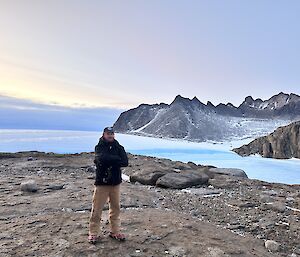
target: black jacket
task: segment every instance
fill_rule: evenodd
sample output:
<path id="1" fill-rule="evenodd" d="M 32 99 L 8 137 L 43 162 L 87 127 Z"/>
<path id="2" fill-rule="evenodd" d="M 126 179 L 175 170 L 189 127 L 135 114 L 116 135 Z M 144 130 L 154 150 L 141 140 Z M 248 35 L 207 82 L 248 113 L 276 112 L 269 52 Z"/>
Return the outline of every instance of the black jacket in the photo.
<path id="1" fill-rule="evenodd" d="M 95 163 L 97 168 L 96 171 L 96 178 L 95 185 L 119 185 L 122 181 L 121 172 L 120 168 L 128 166 L 128 158 L 123 146 L 116 140 L 112 142 L 107 142 L 101 137 L 98 143 L 95 148 Z"/>

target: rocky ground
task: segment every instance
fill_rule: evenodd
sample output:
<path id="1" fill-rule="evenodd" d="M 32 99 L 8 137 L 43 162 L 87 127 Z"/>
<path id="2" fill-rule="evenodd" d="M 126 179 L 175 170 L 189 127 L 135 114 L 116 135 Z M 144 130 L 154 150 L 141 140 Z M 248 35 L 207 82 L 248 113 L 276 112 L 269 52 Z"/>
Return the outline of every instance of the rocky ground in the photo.
<path id="1" fill-rule="evenodd" d="M 0 154 L 0 256 L 118 256 L 122 257 L 137 256 L 155 257 L 166 256 L 210 257 L 227 256 L 286 256 L 295 257 L 300 255 L 300 185 L 273 184 L 246 178 L 239 173 L 227 175 L 221 170 L 217 171 L 210 167 L 198 166 L 192 163 L 184 163 L 150 157 L 129 155 L 130 165 L 123 172 L 139 181 L 142 176 L 147 178 L 146 182 L 153 185 L 143 185 L 139 182 L 124 182 L 122 186 L 122 218 L 123 232 L 127 234 L 128 240 L 123 243 L 117 243 L 108 238 L 107 211 L 104 211 L 102 227 L 104 236 L 101 243 L 94 246 L 87 243 L 88 222 L 91 205 L 94 175 L 93 170 L 93 154 L 85 153 L 74 155 L 67 155 L 32 153 Z M 182 188 L 195 179 L 200 182 L 197 186 L 180 189 L 161 188 L 155 185 L 160 178 L 153 174 L 169 174 L 171 180 Z M 36 183 L 27 188 L 20 183 L 33 179 Z M 28 188 L 37 192 L 27 192 Z M 201 176 L 195 175 L 199 171 Z M 164 182 L 160 186 L 167 186 Z"/>

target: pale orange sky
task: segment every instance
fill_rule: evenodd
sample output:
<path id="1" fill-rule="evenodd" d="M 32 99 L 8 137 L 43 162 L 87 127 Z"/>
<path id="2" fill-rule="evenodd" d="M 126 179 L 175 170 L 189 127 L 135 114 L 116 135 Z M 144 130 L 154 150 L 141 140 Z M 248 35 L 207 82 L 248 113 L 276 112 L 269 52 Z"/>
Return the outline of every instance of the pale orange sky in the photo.
<path id="1" fill-rule="evenodd" d="M 300 94 L 299 52 L 300 38 L 299 19 L 300 5 L 298 1 L 276 2 L 266 0 L 236 1 L 232 0 L 224 1 L 122 1 L 32 0 L 12 0 L 0 2 L 0 94 L 33 100 L 45 103 L 53 103 L 69 106 L 105 106 L 123 108 L 133 107 L 141 103 L 170 102 L 178 94 L 188 97 L 197 96 L 203 103 L 209 100 L 214 103 L 227 102 L 238 104 L 248 95 L 255 97 L 267 98 L 281 91 Z"/>

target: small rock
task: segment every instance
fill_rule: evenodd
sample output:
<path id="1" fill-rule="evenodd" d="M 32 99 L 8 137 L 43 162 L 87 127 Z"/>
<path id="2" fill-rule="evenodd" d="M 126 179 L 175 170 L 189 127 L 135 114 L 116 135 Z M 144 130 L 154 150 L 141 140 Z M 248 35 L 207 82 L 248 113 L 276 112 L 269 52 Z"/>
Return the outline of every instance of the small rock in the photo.
<path id="1" fill-rule="evenodd" d="M 273 190 L 266 190 L 262 191 L 262 194 L 272 196 L 277 196 L 279 193 L 277 191 Z"/>
<path id="2" fill-rule="evenodd" d="M 63 248 L 67 248 L 71 245 L 70 244 L 67 240 L 63 239 L 55 239 L 55 244 L 56 242 L 57 247 L 63 249 Z"/>
<path id="3" fill-rule="evenodd" d="M 122 180 L 126 182 L 130 182 L 130 177 L 128 175 L 124 174 L 122 174 Z"/>
<path id="4" fill-rule="evenodd" d="M 290 256 L 289 254 L 289 257 L 296 257 L 298 256 L 294 253 L 293 252 Z"/>
<path id="5" fill-rule="evenodd" d="M 33 161 L 34 159 L 34 158 L 30 156 L 30 157 L 27 158 L 27 161 Z"/>
<path id="6" fill-rule="evenodd" d="M 193 169 L 198 169 L 199 168 L 198 165 L 193 162 L 189 161 L 187 164 Z"/>
<path id="7" fill-rule="evenodd" d="M 189 164 L 178 161 L 176 161 L 174 167 L 175 168 L 181 170 L 191 169 L 191 166 Z M 198 167 L 197 165 L 196 167 Z"/>
<path id="8" fill-rule="evenodd" d="M 55 190 L 60 190 L 64 188 L 64 184 L 58 185 L 60 184 L 54 184 L 52 185 L 48 185 L 50 186 L 46 187 L 46 189 Z"/>
<path id="9" fill-rule="evenodd" d="M 87 172 L 91 173 L 95 173 L 96 171 L 96 167 L 95 166 L 91 166 L 87 168 L 86 171 Z"/>
<path id="10" fill-rule="evenodd" d="M 263 218 L 259 220 L 258 225 L 262 228 L 264 229 L 269 228 L 274 226 L 275 224 L 274 220 L 272 220 L 267 218 Z"/>
<path id="11" fill-rule="evenodd" d="M 43 175 L 44 173 L 44 171 L 42 170 L 40 170 L 38 171 L 37 172 L 38 175 Z"/>
<path id="12" fill-rule="evenodd" d="M 199 188 L 192 188 L 188 189 L 182 189 L 181 191 L 183 192 L 195 194 L 203 197 L 214 196 L 220 196 L 222 194 L 222 190 L 218 189 Z"/>
<path id="13" fill-rule="evenodd" d="M 280 202 L 276 202 L 272 203 L 268 203 L 264 206 L 268 209 L 279 212 L 284 212 L 286 209 L 286 205 L 284 203 Z"/>
<path id="14" fill-rule="evenodd" d="M 287 197 L 286 200 L 288 202 L 294 202 L 295 200 L 295 198 L 291 197 Z"/>
<path id="15" fill-rule="evenodd" d="M 63 213 L 64 212 L 68 212 L 69 213 L 73 212 L 73 209 L 69 208 L 62 208 Z"/>
<path id="16" fill-rule="evenodd" d="M 197 210 L 194 210 L 190 211 L 190 214 L 193 216 L 197 217 L 199 215 L 199 211 Z"/>
<path id="17" fill-rule="evenodd" d="M 169 254 L 170 254 L 175 257 L 175 256 L 178 257 L 184 256 L 186 254 L 186 250 L 184 248 L 176 246 L 171 246 L 168 250 Z"/>
<path id="18" fill-rule="evenodd" d="M 238 206 L 241 208 L 251 208 L 256 206 L 256 204 L 251 202 L 242 202 L 244 203 L 240 203 Z"/>
<path id="19" fill-rule="evenodd" d="M 265 245 L 266 249 L 270 250 L 268 251 L 277 252 L 279 250 L 280 246 L 281 245 L 277 242 L 273 240 L 267 240 L 266 242 L 265 240 Z"/>
<path id="20" fill-rule="evenodd" d="M 227 228 L 228 226 L 228 229 L 232 230 L 243 229 L 245 228 L 245 225 L 241 224 L 228 224 Z"/>
<path id="21" fill-rule="evenodd" d="M 36 182 L 34 180 L 30 180 L 28 181 L 22 182 L 21 185 L 21 191 L 30 192 L 36 192 L 38 190 Z"/>

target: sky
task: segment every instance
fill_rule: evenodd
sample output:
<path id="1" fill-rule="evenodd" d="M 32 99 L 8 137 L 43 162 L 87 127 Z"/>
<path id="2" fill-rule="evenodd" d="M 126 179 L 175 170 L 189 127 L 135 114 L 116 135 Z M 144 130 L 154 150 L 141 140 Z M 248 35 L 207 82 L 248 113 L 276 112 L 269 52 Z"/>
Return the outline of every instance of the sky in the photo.
<path id="1" fill-rule="evenodd" d="M 236 105 L 240 104 L 247 95 L 266 99 L 279 92 L 294 93 L 300 94 L 300 1 L 266 0 L 199 0 L 195 1 L 157 0 L 146 1 L 132 0 L 109 1 L 93 0 L 0 0 L 0 95 L 11 98 L 25 99 L 28 103 L 54 105 L 76 108 L 107 108 L 128 109 L 143 103 L 171 102 L 177 94 L 191 98 L 195 96 L 204 103 L 209 100 L 215 104 L 231 102 Z"/>
<path id="2" fill-rule="evenodd" d="M 74 107 L 49 104 L 42 104 L 29 100 L 25 100 L 12 97 L 2 96 L 0 94 L 0 134 L 3 133 L 3 129 L 49 130 L 62 130 L 85 131 L 102 131 L 103 128 L 107 126 L 112 126 L 120 114 L 122 110 L 114 108 L 100 107 Z"/>

